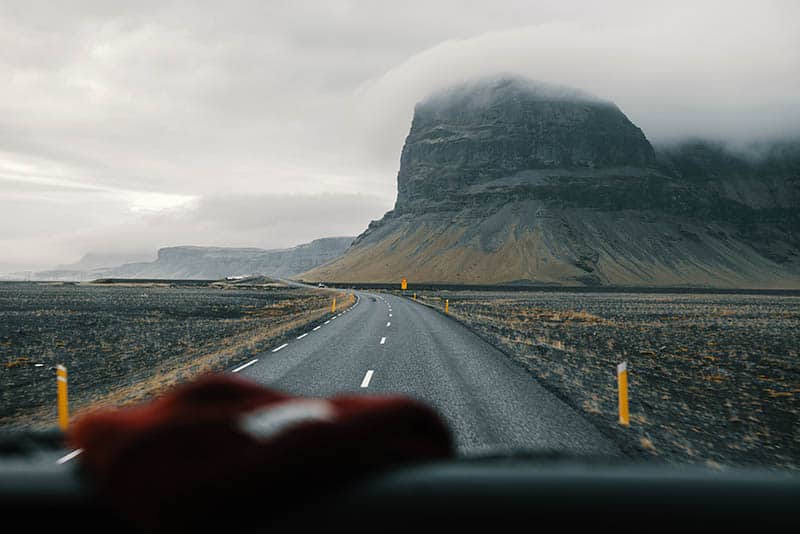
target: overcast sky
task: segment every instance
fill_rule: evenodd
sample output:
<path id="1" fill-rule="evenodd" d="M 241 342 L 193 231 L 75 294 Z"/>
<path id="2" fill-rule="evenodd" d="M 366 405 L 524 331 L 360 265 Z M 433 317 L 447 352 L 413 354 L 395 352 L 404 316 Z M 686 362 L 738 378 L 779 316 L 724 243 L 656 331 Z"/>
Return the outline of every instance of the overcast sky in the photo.
<path id="1" fill-rule="evenodd" d="M 698 135 L 740 142 L 798 134 L 800 119 L 800 2 L 709 2 L 425 1 L 415 2 L 301 1 L 135 2 L 0 0 L 0 269 L 37 268 L 75 261 L 85 252 L 141 253 L 176 244 L 283 247 L 325 236 L 355 235 L 393 206 L 399 157 L 415 103 L 433 89 L 494 72 L 514 72 L 543 81 L 574 86 L 615 102 L 655 143 Z"/>

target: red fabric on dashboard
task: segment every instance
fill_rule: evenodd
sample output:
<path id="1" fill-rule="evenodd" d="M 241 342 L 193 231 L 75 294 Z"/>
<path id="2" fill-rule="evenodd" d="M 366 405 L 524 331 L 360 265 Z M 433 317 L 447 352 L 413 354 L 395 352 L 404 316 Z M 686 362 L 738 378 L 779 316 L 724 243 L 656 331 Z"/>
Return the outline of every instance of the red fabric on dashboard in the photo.
<path id="1" fill-rule="evenodd" d="M 142 406 L 92 413 L 78 420 L 67 434 L 70 445 L 85 450 L 78 459 L 101 496 L 126 516 L 147 527 L 160 529 L 219 520 L 236 502 L 257 495 L 274 506 L 276 514 L 295 505 L 295 499 L 318 496 L 360 476 L 398 464 L 447 458 L 454 454 L 450 434 L 440 417 L 430 408 L 410 398 L 399 396 L 342 395 L 328 399 L 307 399 L 276 392 L 234 375 L 213 375 L 175 389 L 160 398 Z"/>

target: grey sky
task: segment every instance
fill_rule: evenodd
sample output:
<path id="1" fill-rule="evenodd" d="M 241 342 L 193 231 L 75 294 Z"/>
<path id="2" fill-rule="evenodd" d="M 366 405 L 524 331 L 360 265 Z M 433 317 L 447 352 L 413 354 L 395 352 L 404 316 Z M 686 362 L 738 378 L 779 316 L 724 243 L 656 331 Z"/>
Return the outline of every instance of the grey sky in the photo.
<path id="1" fill-rule="evenodd" d="M 515 72 L 547 82 L 575 86 L 614 102 L 656 142 L 691 136 L 710 136 L 738 142 L 797 134 L 800 117 L 800 11 L 799 2 L 503 2 L 339 2 L 169 2 L 45 2 L 1 0 L 0 5 L 0 231 L 0 264 L 37 267 L 77 260 L 85 251 L 145 253 L 159 246 L 181 244 L 280 247 L 330 235 L 356 234 L 393 205 L 398 158 L 415 102 L 432 90 L 473 77 L 500 71 Z"/>

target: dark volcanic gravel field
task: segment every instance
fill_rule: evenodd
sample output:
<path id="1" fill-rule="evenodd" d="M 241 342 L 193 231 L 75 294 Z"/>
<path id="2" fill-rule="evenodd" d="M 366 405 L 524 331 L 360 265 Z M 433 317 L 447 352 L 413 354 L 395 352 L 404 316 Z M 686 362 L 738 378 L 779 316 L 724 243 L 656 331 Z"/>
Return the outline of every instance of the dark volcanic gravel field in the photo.
<path id="1" fill-rule="evenodd" d="M 331 294 L 297 288 L 180 286 L 172 287 L 149 284 L 123 285 L 81 285 L 0 283 L 0 425 L 44 426 L 55 423 L 55 365 L 62 362 L 69 370 L 70 403 L 72 412 L 95 403 L 122 404 L 151 396 L 175 383 L 206 371 L 220 370 L 259 350 L 303 325 L 326 316 Z"/>
<path id="2" fill-rule="evenodd" d="M 451 315 L 527 367 L 545 386 L 578 409 L 633 457 L 657 457 L 668 461 L 800 468 L 800 296 L 684 294 L 613 294 L 528 292 L 498 293 L 460 291 L 419 294 L 426 303 L 441 309 L 443 299 L 448 297 Z M 616 364 L 628 361 L 630 388 L 631 426 L 626 429 L 617 424 Z"/>

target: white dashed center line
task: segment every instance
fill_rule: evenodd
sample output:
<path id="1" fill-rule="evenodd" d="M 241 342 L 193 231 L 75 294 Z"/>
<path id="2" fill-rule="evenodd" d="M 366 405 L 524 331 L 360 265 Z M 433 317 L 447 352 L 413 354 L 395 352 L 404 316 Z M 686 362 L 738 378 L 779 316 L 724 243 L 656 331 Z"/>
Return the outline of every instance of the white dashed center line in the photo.
<path id="1" fill-rule="evenodd" d="M 382 337 L 380 341 L 380 344 L 385 344 L 386 338 L 387 337 Z"/>
<path id="2" fill-rule="evenodd" d="M 83 449 L 76 449 L 62 457 L 57 460 L 56 461 L 57 464 L 63 464 L 67 462 L 81 454 L 83 451 Z"/>
<path id="3" fill-rule="evenodd" d="M 231 372 L 235 373 L 238 372 L 254 364 L 259 360 L 257 359 L 253 359 L 253 360 L 236 368 Z"/>
<path id="4" fill-rule="evenodd" d="M 326 324 L 326 325 L 330 323 L 332 321 L 328 320 L 323 323 Z"/>
<path id="5" fill-rule="evenodd" d="M 368 387 L 374 372 L 373 370 L 368 370 L 365 375 L 361 383 L 361 388 L 366 388 Z"/>
<path id="6" fill-rule="evenodd" d="M 321 327 L 321 325 L 317 326 L 311 330 L 315 331 L 319 330 Z"/>
<path id="7" fill-rule="evenodd" d="M 387 322 L 386 326 L 389 327 L 390 327 L 391 323 L 392 322 Z"/>
<path id="8" fill-rule="evenodd" d="M 307 336 L 308 334 L 309 333 L 305 333 L 301 335 L 296 338 L 297 340 L 298 338 L 298 340 L 303 338 Z"/>
<path id="9" fill-rule="evenodd" d="M 288 346 L 288 343 L 286 343 L 272 350 L 273 353 L 277 352 L 281 350 L 287 346 Z"/>
<path id="10" fill-rule="evenodd" d="M 392 317 L 392 314 L 390 313 L 389 312 L 388 317 Z"/>

